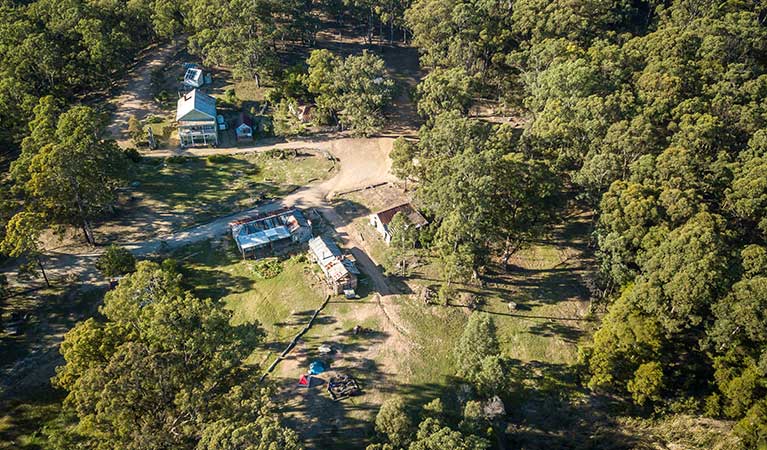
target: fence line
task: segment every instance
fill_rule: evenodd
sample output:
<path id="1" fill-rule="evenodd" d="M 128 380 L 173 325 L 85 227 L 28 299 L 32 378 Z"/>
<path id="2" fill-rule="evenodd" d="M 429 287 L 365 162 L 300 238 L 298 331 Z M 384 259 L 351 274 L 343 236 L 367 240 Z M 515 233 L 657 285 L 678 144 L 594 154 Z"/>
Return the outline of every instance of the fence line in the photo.
<path id="1" fill-rule="evenodd" d="M 259 382 L 263 382 L 266 377 L 271 373 L 281 360 L 283 360 L 288 353 L 293 349 L 300 338 L 310 329 L 319 313 L 323 310 L 328 303 L 331 296 L 327 295 L 323 303 L 314 313 L 306 325 L 293 339 L 284 350 L 267 369 L 261 377 Z"/>

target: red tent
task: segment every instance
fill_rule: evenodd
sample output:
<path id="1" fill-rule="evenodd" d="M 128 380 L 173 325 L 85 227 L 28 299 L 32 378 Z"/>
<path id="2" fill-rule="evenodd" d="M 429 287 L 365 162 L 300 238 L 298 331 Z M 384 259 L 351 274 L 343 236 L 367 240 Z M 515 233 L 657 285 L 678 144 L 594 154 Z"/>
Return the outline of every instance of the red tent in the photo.
<path id="1" fill-rule="evenodd" d="M 304 386 L 309 387 L 310 385 L 309 377 L 308 377 L 305 375 L 301 375 L 301 376 L 298 383 L 300 386 Z"/>

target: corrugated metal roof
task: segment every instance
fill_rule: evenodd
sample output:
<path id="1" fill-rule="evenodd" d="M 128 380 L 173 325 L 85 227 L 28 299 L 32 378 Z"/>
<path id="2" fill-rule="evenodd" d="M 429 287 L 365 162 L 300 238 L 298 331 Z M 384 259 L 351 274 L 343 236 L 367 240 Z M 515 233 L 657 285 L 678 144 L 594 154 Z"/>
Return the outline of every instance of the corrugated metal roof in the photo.
<path id="1" fill-rule="evenodd" d="M 239 245 L 242 250 L 247 250 L 260 247 L 267 245 L 271 242 L 277 241 L 283 239 L 290 238 L 290 232 L 285 225 L 273 228 L 254 232 L 256 233 L 244 234 L 239 234 L 236 238 Z"/>
<path id="2" fill-rule="evenodd" d="M 342 256 L 341 251 L 335 243 L 323 236 L 319 236 L 309 240 L 309 245 L 310 249 L 322 267 L 330 260 Z"/>
<path id="3" fill-rule="evenodd" d="M 300 211 L 296 210 L 294 212 L 286 217 L 286 222 L 289 227 L 290 231 L 293 232 L 297 229 L 301 227 L 308 227 L 309 223 L 308 222 Z"/>
<path id="4" fill-rule="evenodd" d="M 380 221 L 384 226 L 388 226 L 394 216 L 399 212 L 401 212 L 406 215 L 412 224 L 418 227 L 428 224 L 428 221 L 409 203 L 405 203 L 400 205 L 389 208 L 376 213 Z"/>
<path id="5" fill-rule="evenodd" d="M 334 282 L 339 280 L 350 274 L 358 274 L 360 273 L 353 261 L 349 260 L 343 256 L 338 246 L 331 240 L 323 236 L 318 236 L 309 241 L 310 250 L 328 279 Z"/>
<path id="6" fill-rule="evenodd" d="M 268 218 L 277 216 L 289 213 L 295 211 L 291 208 L 283 208 L 265 213 L 256 213 L 247 217 L 233 221 L 229 223 L 230 227 L 233 227 L 237 225 L 260 221 Z"/>
<path id="7" fill-rule="evenodd" d="M 347 267 L 341 260 L 335 260 L 329 264 L 326 269 L 326 275 L 333 281 L 337 281 L 343 278 L 349 274 L 349 271 Z"/>
<path id="8" fill-rule="evenodd" d="M 184 118 L 194 112 L 207 116 L 212 120 L 216 120 L 216 100 L 212 97 L 195 89 L 180 98 L 177 103 L 177 111 L 176 120 L 179 121 L 184 120 Z M 199 119 L 195 117 L 191 120 Z"/>

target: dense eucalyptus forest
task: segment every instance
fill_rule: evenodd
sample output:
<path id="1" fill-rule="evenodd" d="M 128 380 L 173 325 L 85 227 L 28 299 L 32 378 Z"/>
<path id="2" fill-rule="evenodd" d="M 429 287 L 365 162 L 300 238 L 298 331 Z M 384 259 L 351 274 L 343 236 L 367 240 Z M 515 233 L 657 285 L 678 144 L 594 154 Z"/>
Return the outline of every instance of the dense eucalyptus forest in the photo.
<path id="1" fill-rule="evenodd" d="M 383 62 L 370 54 L 346 60 L 320 49 L 295 68 L 295 54 L 310 49 L 327 22 L 354 24 L 367 44 L 413 46 L 418 50 L 423 77 L 410 94 L 420 117 L 418 133 L 394 142 L 392 173 L 411 184 L 415 200 L 432 221 L 418 243 L 433 250 L 442 263 L 442 295 L 450 296 L 453 283 L 483 284 L 491 264 L 508 268 L 509 257 L 550 230 L 572 204 L 593 213 L 591 244 L 598 260 L 591 291 L 594 332 L 580 340 L 576 376 L 583 389 L 621 399 L 621 414 L 658 418 L 680 413 L 727 421 L 740 449 L 767 448 L 767 6 L 758 0 L 315 0 L 134 0 L 126 1 L 48 0 L 0 0 L 0 145 L 3 160 L 1 249 L 7 256 L 38 255 L 37 239 L 26 232 L 52 226 L 81 227 L 89 243 L 89 220 L 108 209 L 130 156 L 102 136 L 107 114 L 101 104 L 137 55 L 151 45 L 185 37 L 187 50 L 209 65 L 230 67 L 233 76 L 281 87 L 281 97 L 310 99 L 330 122 L 346 115 L 349 128 L 371 134 L 386 127 L 383 117 L 373 116 L 362 102 L 389 103 L 378 83 L 355 87 L 356 74 L 384 73 Z M 88 319 L 69 333 L 61 350 L 65 360 L 52 383 L 67 392 L 63 415 L 46 431 L 51 449 L 302 449 L 298 434 L 281 423 L 269 387 L 252 381 L 243 362 L 260 336 L 257 330 L 228 327 L 228 314 L 213 301 L 194 298 L 190 281 L 169 263 L 140 262 L 131 276 L 107 295 L 98 319 Z M 382 404 L 367 449 L 471 449 L 508 448 L 495 423 L 483 421 L 478 401 L 453 414 L 440 399 L 414 406 L 399 399 Z M 456 378 L 483 397 L 514 398 L 514 368 L 500 353 L 494 324 L 487 316 L 473 314 L 455 350 Z M 394 245 L 415 247 L 415 236 Z M 494 121 L 479 113 L 490 108 Z"/>

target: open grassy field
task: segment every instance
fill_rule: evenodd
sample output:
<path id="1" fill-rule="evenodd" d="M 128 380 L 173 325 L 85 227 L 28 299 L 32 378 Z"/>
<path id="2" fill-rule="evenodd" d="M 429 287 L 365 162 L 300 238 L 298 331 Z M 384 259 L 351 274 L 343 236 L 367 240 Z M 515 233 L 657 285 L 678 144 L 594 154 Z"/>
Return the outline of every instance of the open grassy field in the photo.
<path id="1" fill-rule="evenodd" d="M 335 295 L 295 348 L 270 377 L 280 386 L 280 402 L 287 417 L 303 430 L 302 436 L 310 443 L 310 448 L 360 448 L 371 431 L 372 419 L 382 400 L 381 388 L 390 386 L 383 381 L 385 370 L 380 369 L 381 359 L 395 356 L 386 353 L 383 344 L 388 335 L 383 326 L 377 304 L 371 295 L 366 295 L 366 281 L 363 277 L 359 291 L 364 297 L 350 300 Z M 173 256 L 183 263 L 185 277 L 198 295 L 220 299 L 233 313 L 232 323 L 237 324 L 251 323 L 262 328 L 264 333 L 263 343 L 251 356 L 249 361 L 267 367 L 307 322 L 313 313 L 325 300 L 324 283 L 320 277 L 319 269 L 301 253 L 281 261 L 282 270 L 276 277 L 265 279 L 253 269 L 257 262 L 241 260 L 230 240 L 208 241 L 180 249 Z M 332 402 L 320 387 L 309 392 L 294 389 L 297 378 L 307 371 L 309 362 L 318 358 L 325 360 L 332 370 L 343 370 L 354 374 L 366 387 L 366 395 L 341 403 Z M 331 358 L 323 357 L 316 349 L 322 344 L 329 344 L 336 350 Z M 357 335 L 352 332 L 357 324 L 366 331 Z M 329 428 L 325 427 L 330 422 L 336 423 Z"/>
<path id="2" fill-rule="evenodd" d="M 573 364 L 577 357 L 577 342 L 593 328 L 588 313 L 588 292 L 585 286 L 585 278 L 589 275 L 591 257 L 586 246 L 588 237 L 589 217 L 576 215 L 568 225 L 555 228 L 548 237 L 521 250 L 512 258 L 509 272 L 503 271 L 501 267 L 490 266 L 483 285 L 458 283 L 448 305 L 425 305 L 423 301 L 414 299 L 426 288 L 436 293 L 443 282 L 439 261 L 429 251 L 417 249 L 410 252 L 406 274 L 399 274 L 392 266 L 392 252 L 369 223 L 366 217 L 352 218 L 357 231 L 363 236 L 367 251 L 374 260 L 395 275 L 392 280 L 402 291 L 412 294 L 398 298 L 399 314 L 415 336 L 426 335 L 424 356 L 436 364 L 425 362 L 424 366 L 439 373 L 451 373 L 449 353 L 468 316 L 467 300 L 473 296 L 481 302 L 479 309 L 492 315 L 497 324 L 505 356 L 523 361 L 545 361 L 562 364 Z M 379 210 L 382 203 L 374 201 L 368 209 Z M 358 195 L 352 204 L 363 201 Z M 440 322 L 451 326 L 435 327 Z M 342 213 L 347 210 L 342 205 L 339 209 Z"/>
<path id="3" fill-rule="evenodd" d="M 282 196 L 312 181 L 325 179 L 333 174 L 333 163 L 325 158 L 304 152 L 295 157 L 282 158 L 263 153 L 203 158 L 195 157 L 145 158 L 138 166 L 134 178 L 138 185 L 130 194 L 151 206 L 156 214 L 172 213 L 181 218 L 180 228 L 254 206 L 261 199 Z"/>
<path id="4" fill-rule="evenodd" d="M 221 300 L 233 313 L 232 323 L 237 325 L 250 323 L 262 328 L 265 333 L 264 346 L 252 357 L 258 362 L 271 354 L 273 350 L 290 340 L 324 299 L 322 287 L 314 276 L 315 268 L 302 254 L 281 261 L 282 271 L 274 278 L 264 278 L 255 270 L 256 262 L 251 260 L 242 260 L 231 240 L 227 239 L 223 241 L 206 241 L 185 247 L 173 255 L 183 263 L 185 278 L 197 295 Z"/>

